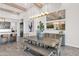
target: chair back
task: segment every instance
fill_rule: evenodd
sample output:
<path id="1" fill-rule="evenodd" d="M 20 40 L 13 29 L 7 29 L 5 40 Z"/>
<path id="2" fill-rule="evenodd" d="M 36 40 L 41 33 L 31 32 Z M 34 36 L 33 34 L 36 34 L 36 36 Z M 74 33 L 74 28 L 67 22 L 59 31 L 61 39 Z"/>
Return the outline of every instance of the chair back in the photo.
<path id="1" fill-rule="evenodd" d="M 60 38 L 59 36 L 59 41 L 57 49 L 57 55 L 60 56 L 61 51 L 61 47 L 63 36 L 63 31 L 60 31 L 59 34 Z"/>

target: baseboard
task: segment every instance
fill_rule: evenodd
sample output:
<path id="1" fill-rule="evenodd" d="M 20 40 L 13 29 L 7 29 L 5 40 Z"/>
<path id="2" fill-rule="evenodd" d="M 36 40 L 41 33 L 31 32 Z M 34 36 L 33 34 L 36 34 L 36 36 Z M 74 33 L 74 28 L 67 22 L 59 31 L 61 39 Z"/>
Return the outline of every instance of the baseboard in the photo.
<path id="1" fill-rule="evenodd" d="M 74 47 L 76 48 L 79 48 L 79 45 L 71 44 L 67 43 L 64 45 Z"/>

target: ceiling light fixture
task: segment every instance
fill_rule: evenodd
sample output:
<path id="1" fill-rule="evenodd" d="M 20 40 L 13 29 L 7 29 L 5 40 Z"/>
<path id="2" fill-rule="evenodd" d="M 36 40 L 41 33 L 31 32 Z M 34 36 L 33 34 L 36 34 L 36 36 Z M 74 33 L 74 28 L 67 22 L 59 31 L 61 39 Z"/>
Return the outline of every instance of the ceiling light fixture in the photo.
<path id="1" fill-rule="evenodd" d="M 44 16 L 46 16 L 51 13 L 45 12 L 42 13 L 38 15 L 29 17 L 32 19 L 33 18 L 38 18 Z"/>

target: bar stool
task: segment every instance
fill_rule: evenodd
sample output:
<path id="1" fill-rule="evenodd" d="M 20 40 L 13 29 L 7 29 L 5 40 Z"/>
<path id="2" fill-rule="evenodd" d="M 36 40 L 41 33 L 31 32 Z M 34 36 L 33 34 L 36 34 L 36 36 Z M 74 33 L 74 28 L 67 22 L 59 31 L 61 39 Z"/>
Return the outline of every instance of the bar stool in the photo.
<path id="1" fill-rule="evenodd" d="M 9 34 L 2 34 L 1 37 L 3 43 L 7 43 L 9 38 L 8 35 Z"/>

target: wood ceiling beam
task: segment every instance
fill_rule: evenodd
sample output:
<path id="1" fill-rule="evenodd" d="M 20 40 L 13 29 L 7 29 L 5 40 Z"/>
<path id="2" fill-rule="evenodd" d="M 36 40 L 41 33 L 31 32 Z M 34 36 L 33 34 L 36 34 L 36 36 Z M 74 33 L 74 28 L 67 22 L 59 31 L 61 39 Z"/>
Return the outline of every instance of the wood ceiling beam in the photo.
<path id="1" fill-rule="evenodd" d="M 5 4 L 18 9 L 24 11 L 26 11 L 26 8 L 23 7 L 18 5 L 19 4 L 11 3 L 3 3 Z"/>
<path id="2" fill-rule="evenodd" d="M 39 8 L 42 8 L 43 6 L 43 4 L 41 3 L 35 3 L 33 4 Z"/>
<path id="3" fill-rule="evenodd" d="M 19 14 L 19 13 L 8 9 L 2 8 L 0 6 L 0 10 L 3 11 L 8 12 L 14 14 Z"/>
<path id="4" fill-rule="evenodd" d="M 20 20 L 18 19 L 11 18 L 1 17 L 0 15 L 0 19 L 4 20 L 9 19 L 16 20 Z"/>

